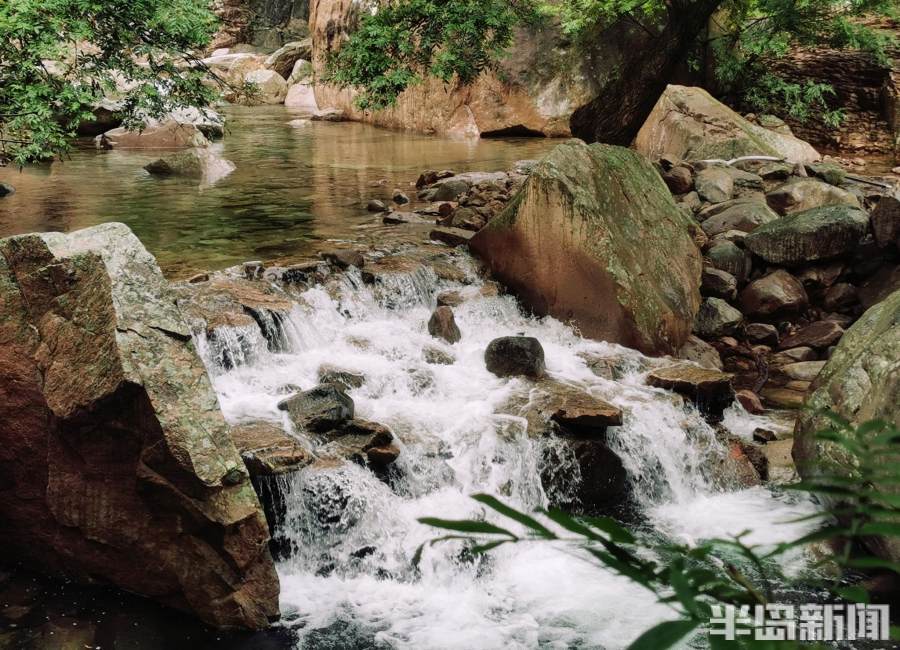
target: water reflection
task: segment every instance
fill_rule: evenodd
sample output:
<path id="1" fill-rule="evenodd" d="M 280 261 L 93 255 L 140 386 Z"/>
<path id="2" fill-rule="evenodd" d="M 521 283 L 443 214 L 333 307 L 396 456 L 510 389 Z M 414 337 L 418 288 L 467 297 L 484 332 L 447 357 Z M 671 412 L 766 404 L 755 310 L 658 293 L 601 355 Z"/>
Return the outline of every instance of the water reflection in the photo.
<path id="1" fill-rule="evenodd" d="M 301 257 L 312 252 L 320 240 L 351 236 L 355 228 L 374 222 L 364 208 L 370 198 L 388 198 L 395 186 L 411 191 L 409 185 L 423 169 L 492 170 L 507 168 L 518 159 L 538 157 L 555 143 L 549 140 L 531 139 L 459 141 L 385 130 L 361 124 L 309 122 L 297 127 L 288 125 L 296 116 L 283 107 L 227 108 L 228 134 L 220 145 L 222 155 L 238 165 L 235 172 L 212 187 L 199 188 L 195 179 L 150 177 L 142 167 L 156 157 L 153 152 L 95 152 L 86 141 L 66 160 L 23 170 L 0 169 L 0 180 L 13 184 L 18 192 L 0 201 L 0 236 L 36 231 L 68 231 L 108 221 L 122 221 L 130 226 L 171 276 L 183 276 L 197 270 L 222 268 L 245 260 Z"/>

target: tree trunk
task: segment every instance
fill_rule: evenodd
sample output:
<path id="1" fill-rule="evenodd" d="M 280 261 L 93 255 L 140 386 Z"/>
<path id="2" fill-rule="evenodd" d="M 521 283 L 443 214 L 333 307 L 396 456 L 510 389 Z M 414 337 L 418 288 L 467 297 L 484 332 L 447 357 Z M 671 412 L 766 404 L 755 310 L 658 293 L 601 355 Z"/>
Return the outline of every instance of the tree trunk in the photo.
<path id="1" fill-rule="evenodd" d="M 634 54 L 622 68 L 623 73 L 604 87 L 600 94 L 588 104 L 575 111 L 570 121 L 571 129 L 574 135 L 588 142 L 602 142 L 626 146 L 630 144 L 678 67 L 683 61 L 706 28 L 711 16 L 721 4 L 721 0 L 684 0 L 669 4 L 668 18 L 658 36 Z"/>

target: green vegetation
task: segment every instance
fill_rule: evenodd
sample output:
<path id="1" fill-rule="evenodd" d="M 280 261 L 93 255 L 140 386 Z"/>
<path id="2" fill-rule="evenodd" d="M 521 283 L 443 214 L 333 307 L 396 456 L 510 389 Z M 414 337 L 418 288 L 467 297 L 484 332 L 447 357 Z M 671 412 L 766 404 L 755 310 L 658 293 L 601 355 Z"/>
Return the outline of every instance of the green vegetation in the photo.
<path id="1" fill-rule="evenodd" d="M 792 46 L 817 45 L 863 49 L 884 60 L 887 37 L 857 21 L 864 15 L 891 15 L 895 10 L 895 0 L 717 0 L 684 0 L 676 3 L 663 0 L 402 0 L 385 4 L 377 12 L 365 15 L 347 43 L 331 60 L 329 79 L 340 86 L 359 88 L 358 106 L 375 110 L 391 105 L 403 90 L 430 75 L 449 82 L 455 76 L 463 83 L 499 62 L 517 25 L 557 19 L 564 33 L 583 45 L 596 38 L 600 28 L 628 22 L 663 40 L 666 25 L 683 21 L 688 14 L 715 15 L 716 28 L 708 33 L 704 20 L 693 20 L 694 63 L 703 59 L 706 52 L 712 52 L 712 68 L 720 94 L 727 95 L 748 109 L 805 119 L 814 114 L 835 125 L 841 118 L 840 110 L 829 105 L 833 89 L 818 83 L 799 84 L 787 82 L 774 72 L 771 63 L 786 55 Z"/>
<path id="2" fill-rule="evenodd" d="M 834 425 L 818 435 L 823 443 L 836 445 L 860 460 L 854 475 L 824 476 L 792 485 L 789 489 L 813 494 L 825 502 L 822 511 L 808 519 L 821 521 L 819 530 L 771 549 L 745 544 L 748 531 L 730 540 L 713 539 L 692 547 L 667 543 L 628 530 L 611 518 L 575 517 L 554 508 L 525 514 L 486 494 L 473 497 L 486 507 L 485 515 L 501 516 L 506 522 L 494 523 L 485 519 L 453 520 L 426 518 L 420 522 L 452 533 L 433 541 L 463 540 L 473 554 L 483 554 L 505 544 L 528 542 L 562 542 L 582 549 L 600 565 L 648 589 L 673 610 L 673 618 L 646 631 L 629 647 L 633 650 L 665 650 L 691 636 L 702 635 L 713 650 L 720 648 L 797 648 L 800 643 L 755 641 L 750 635 L 730 642 L 709 632 L 715 607 L 768 605 L 779 602 L 775 590 L 792 584 L 825 590 L 837 602 L 868 603 L 870 596 L 859 579 L 860 572 L 884 572 L 900 574 L 899 563 L 867 555 L 864 548 L 877 538 L 900 537 L 900 496 L 879 491 L 873 485 L 900 485 L 900 430 L 877 420 L 855 428 L 835 416 L 827 415 Z M 813 564 L 804 576 L 794 579 L 783 574 L 778 561 L 784 554 L 812 543 L 828 544 L 834 552 Z M 856 573 L 856 582 L 849 581 L 847 571 Z"/>
<path id="3" fill-rule="evenodd" d="M 204 0 L 14 0 L 0 2 L 0 164 L 10 161 L 19 164 L 64 153 L 81 121 L 92 118 L 92 107 L 105 97 L 121 98 L 121 112 L 126 126 L 139 127 L 147 117 L 156 117 L 183 106 L 207 106 L 219 93 L 203 84 L 206 74 L 192 53 L 208 44 L 217 22 Z"/>

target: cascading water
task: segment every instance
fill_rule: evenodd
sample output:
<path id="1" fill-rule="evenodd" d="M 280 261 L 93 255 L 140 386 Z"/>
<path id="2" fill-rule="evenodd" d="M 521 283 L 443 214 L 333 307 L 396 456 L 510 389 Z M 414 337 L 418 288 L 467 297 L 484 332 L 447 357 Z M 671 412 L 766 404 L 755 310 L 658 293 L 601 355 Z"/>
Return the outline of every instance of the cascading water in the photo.
<path id="1" fill-rule="evenodd" d="M 669 393 L 643 385 L 647 370 L 661 362 L 614 345 L 587 340 L 559 321 L 523 316 L 512 297 L 484 295 L 466 256 L 456 260 L 468 275 L 468 286 L 441 280 L 430 270 L 383 276 L 373 287 L 352 269 L 328 289 L 318 286 L 302 293 L 295 308 L 277 327 L 281 348 L 256 339 L 248 352 L 245 337 L 238 344 L 222 341 L 228 356 L 202 335 L 197 343 L 209 366 L 224 412 L 231 423 L 262 418 L 288 425 L 277 405 L 291 387 L 309 388 L 317 384 L 320 366 L 331 366 L 365 375 L 365 384 L 350 391 L 359 416 L 389 426 L 402 449 L 388 484 L 365 468 L 352 464 L 321 463 L 278 479 L 287 513 L 276 535 L 292 550 L 280 563 L 283 623 L 298 630 L 303 648 L 408 648 L 412 649 L 619 648 L 672 612 L 640 587 L 601 569 L 570 548 L 544 543 L 509 545 L 476 560 L 455 543 L 427 546 L 418 569 L 410 563 L 417 548 L 439 534 L 416 521 L 418 517 L 471 518 L 483 510 L 469 495 L 485 491 L 525 511 L 548 503 L 541 479 L 548 457 L 556 460 L 551 473 L 578 481 L 578 465 L 564 453 L 545 454 L 554 439 L 529 437 L 524 417 L 503 408 L 516 398 L 527 402 L 531 387 L 526 380 L 497 378 L 486 370 L 483 355 L 490 339 L 520 333 L 538 338 L 545 348 L 548 373 L 556 380 L 577 386 L 624 409 L 624 425 L 609 429 L 609 445 L 623 460 L 641 517 L 663 534 L 687 542 L 754 529 L 750 542 L 771 543 L 801 534 L 800 526 L 779 524 L 812 511 L 809 503 L 791 501 L 762 487 L 730 492 L 716 490 L 709 467 L 724 451 L 711 428 L 693 408 L 681 406 Z M 453 288 L 470 298 L 454 309 L 463 340 L 451 346 L 429 336 L 426 326 L 437 292 Z M 725 421 L 735 434 L 746 436 L 758 422 L 734 406 Z M 614 381 L 594 374 L 586 358 L 612 357 L 619 371 Z M 451 365 L 429 365 L 423 351 L 434 347 L 456 359 Z"/>

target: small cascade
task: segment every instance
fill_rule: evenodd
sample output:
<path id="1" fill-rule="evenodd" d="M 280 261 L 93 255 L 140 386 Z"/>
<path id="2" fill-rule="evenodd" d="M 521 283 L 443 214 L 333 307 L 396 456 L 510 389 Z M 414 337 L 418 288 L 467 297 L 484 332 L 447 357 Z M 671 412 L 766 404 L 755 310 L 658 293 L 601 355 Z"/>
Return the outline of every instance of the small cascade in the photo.
<path id="1" fill-rule="evenodd" d="M 523 315 L 512 297 L 483 292 L 467 256 L 453 258 L 472 284 L 443 280 L 426 264 L 407 273 L 380 273 L 374 282 L 353 268 L 329 284 L 305 290 L 292 311 L 256 320 L 260 330 L 251 354 L 237 355 L 243 345 L 229 342 L 230 367 L 210 341 L 199 340 L 226 416 L 232 423 L 250 419 L 281 420 L 277 405 L 287 391 L 314 387 L 324 365 L 366 377 L 361 386 L 349 390 L 358 416 L 390 427 L 402 452 L 385 479 L 358 465 L 323 461 L 273 481 L 284 514 L 275 531 L 276 545 L 285 551 L 280 560 L 283 624 L 298 631 L 301 647 L 418 648 L 625 648 L 641 631 L 672 614 L 639 587 L 600 569 L 571 549 L 548 544 L 513 544 L 483 557 L 472 557 L 458 541 L 425 547 L 419 567 L 410 562 L 416 550 L 440 534 L 416 521 L 421 517 L 472 518 L 485 512 L 469 495 L 486 491 L 523 510 L 572 501 L 582 475 L 572 451 L 560 438 L 528 435 L 526 418 L 508 408 L 510 402 L 527 403 L 534 385 L 522 379 L 501 379 L 486 371 L 483 351 L 494 337 L 517 334 L 537 337 L 545 348 L 548 376 L 617 405 L 625 413 L 623 425 L 609 429 L 607 442 L 626 472 L 635 507 L 643 523 L 680 542 L 732 535 L 752 527 L 758 540 L 769 543 L 799 535 L 803 525 L 781 523 L 811 512 L 812 505 L 760 488 L 721 492 L 714 477 L 726 448 L 697 410 L 666 391 L 644 385 L 647 372 L 661 363 L 619 346 L 584 339 L 558 320 Z M 439 291 L 455 289 L 468 298 L 453 310 L 463 339 L 452 346 L 429 336 L 426 325 Z M 727 413 L 725 425 L 741 436 L 757 422 L 737 406 Z M 613 380 L 594 373 L 587 359 L 607 359 L 616 369 Z M 424 350 L 435 347 L 453 361 L 449 364 L 430 364 Z"/>

